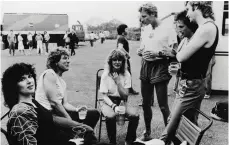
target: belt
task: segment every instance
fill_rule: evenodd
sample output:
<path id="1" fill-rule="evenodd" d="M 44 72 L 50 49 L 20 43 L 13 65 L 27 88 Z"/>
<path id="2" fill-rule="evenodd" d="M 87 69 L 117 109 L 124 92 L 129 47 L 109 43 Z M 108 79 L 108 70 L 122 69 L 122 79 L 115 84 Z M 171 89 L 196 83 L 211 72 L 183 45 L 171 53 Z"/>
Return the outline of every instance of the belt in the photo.
<path id="1" fill-rule="evenodd" d="M 204 77 L 204 75 L 200 74 L 193 74 L 182 72 L 180 69 L 178 72 L 178 76 L 182 78 L 180 79 L 185 79 L 189 80 L 194 79 L 203 79 Z"/>

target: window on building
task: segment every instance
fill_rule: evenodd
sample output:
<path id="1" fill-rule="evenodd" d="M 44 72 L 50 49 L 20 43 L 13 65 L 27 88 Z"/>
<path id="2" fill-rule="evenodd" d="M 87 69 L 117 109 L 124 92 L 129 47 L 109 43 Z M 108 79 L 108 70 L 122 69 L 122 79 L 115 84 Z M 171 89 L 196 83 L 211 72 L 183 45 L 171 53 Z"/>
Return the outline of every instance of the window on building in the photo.
<path id="1" fill-rule="evenodd" d="M 223 36 L 228 35 L 228 24 L 229 26 L 228 22 L 229 24 L 228 20 L 229 22 L 228 17 L 228 11 L 229 13 L 228 6 L 228 1 L 224 1 L 224 5 L 223 18 L 222 34 Z"/>

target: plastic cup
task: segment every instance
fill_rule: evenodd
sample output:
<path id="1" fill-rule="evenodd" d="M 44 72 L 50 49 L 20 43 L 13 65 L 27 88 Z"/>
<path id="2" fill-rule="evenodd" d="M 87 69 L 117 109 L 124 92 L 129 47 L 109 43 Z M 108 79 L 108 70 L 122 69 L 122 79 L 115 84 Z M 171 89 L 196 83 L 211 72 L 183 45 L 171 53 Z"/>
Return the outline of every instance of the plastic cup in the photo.
<path id="1" fill-rule="evenodd" d="M 72 128 L 72 129 L 75 134 L 75 137 L 73 138 L 84 138 L 84 137 L 86 130 L 85 128 L 81 127 L 76 127 Z"/>
<path id="2" fill-rule="evenodd" d="M 177 62 L 171 62 L 169 68 L 170 66 L 170 72 L 172 75 L 176 75 L 178 70 L 180 67 L 179 63 Z"/>
<path id="3" fill-rule="evenodd" d="M 84 120 L 86 118 L 87 112 L 87 107 L 86 106 L 82 106 L 78 112 L 79 116 L 80 121 L 81 120 Z"/>

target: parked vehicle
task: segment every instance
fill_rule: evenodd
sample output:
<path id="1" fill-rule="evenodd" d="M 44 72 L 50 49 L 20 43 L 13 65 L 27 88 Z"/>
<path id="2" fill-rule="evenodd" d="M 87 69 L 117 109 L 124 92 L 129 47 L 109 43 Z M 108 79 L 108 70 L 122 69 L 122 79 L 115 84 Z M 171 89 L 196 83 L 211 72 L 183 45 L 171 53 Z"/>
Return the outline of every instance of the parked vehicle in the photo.
<path id="1" fill-rule="evenodd" d="M 228 11 L 229 13 L 228 6 L 228 1 L 213 1 L 213 5 L 216 21 L 217 26 L 218 24 L 219 30 L 219 36 L 220 36 L 218 45 L 216 49 L 215 56 L 216 63 L 215 64 L 213 67 L 212 78 L 212 90 L 228 91 Z"/>

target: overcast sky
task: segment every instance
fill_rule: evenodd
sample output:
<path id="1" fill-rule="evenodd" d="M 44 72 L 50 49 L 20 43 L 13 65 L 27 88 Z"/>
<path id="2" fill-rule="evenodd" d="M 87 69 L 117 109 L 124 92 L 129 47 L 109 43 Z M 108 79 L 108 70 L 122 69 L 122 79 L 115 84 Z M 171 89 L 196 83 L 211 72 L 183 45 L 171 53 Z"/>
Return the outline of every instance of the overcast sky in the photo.
<path id="1" fill-rule="evenodd" d="M 14 2 L 6 1 L 2 1 L 2 9 L 0 5 L 1 13 L 60 13 L 69 14 L 69 23 L 73 23 L 78 20 L 83 23 L 89 19 L 93 17 L 98 17 L 105 20 L 111 20 L 113 17 L 125 23 L 131 27 L 134 26 L 138 27 L 138 18 L 139 14 L 138 9 L 140 5 L 144 3 L 143 1 L 127 1 L 123 2 L 115 1 L 93 1 L 89 2 L 79 1 L 50 1 L 49 2 L 43 1 L 18 1 Z M 158 7 L 158 11 L 159 18 L 164 16 L 172 12 L 177 12 L 184 9 L 184 1 L 174 1 L 176 2 L 168 1 L 163 1 L 161 2 L 157 1 L 152 2 Z"/>

